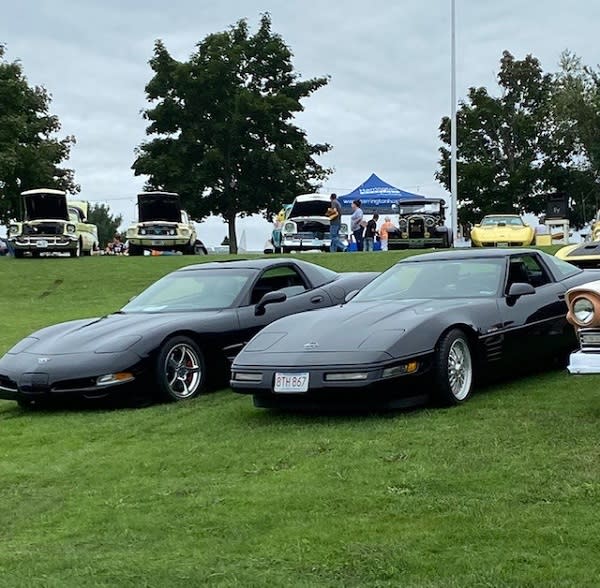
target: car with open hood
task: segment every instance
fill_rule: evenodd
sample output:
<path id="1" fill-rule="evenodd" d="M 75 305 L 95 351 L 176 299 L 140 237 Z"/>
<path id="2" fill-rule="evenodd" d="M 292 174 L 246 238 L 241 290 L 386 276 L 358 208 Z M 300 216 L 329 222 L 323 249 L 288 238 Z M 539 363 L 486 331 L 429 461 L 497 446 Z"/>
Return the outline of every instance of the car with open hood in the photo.
<path id="1" fill-rule="evenodd" d="M 140 193 L 137 198 L 138 202 L 138 221 L 128 228 L 126 234 L 129 255 L 143 255 L 145 251 L 179 251 L 185 254 L 206 254 L 207 250 L 203 243 L 198 238 L 194 222 L 186 211 L 182 209 L 179 195 L 175 193 L 158 191 Z"/>
<path id="2" fill-rule="evenodd" d="M 449 248 L 452 244 L 452 238 L 451 229 L 445 225 L 445 203 L 444 199 L 426 198 L 402 200 L 393 205 L 398 214 L 396 225 L 397 230 L 388 231 L 388 249 L 427 248 L 431 247 L 440 248 Z"/>
<path id="3" fill-rule="evenodd" d="M 340 304 L 348 293 L 365 285 L 378 274 L 373 272 L 337 273 L 318 265 L 295 259 L 269 258 L 196 264 L 182 268 L 163 277 L 131 300 L 120 311 L 101 317 L 76 320 L 46 327 L 17 342 L 0 360 L 0 398 L 15 400 L 24 406 L 35 405 L 60 398 L 76 397 L 93 399 L 112 395 L 125 396 L 132 392 L 146 394 L 164 400 L 187 400 L 200 394 L 210 385 L 227 383 L 230 362 L 249 339 L 267 324 L 288 314 Z"/>
<path id="4" fill-rule="evenodd" d="M 418 404 L 430 399 L 444 405 L 461 404 L 470 397 L 478 377 L 495 373 L 512 374 L 531 366 L 542 367 L 564 359 L 576 345 L 573 329 L 566 322 L 565 294 L 571 288 L 600 278 L 600 271 L 580 269 L 540 251 L 525 249 L 447 250 L 414 256 L 401 261 L 376 278 L 345 304 L 281 319 L 270 324 L 250 341 L 233 362 L 231 384 L 235 392 L 253 395 L 255 405 L 261 407 L 303 408 L 333 404 L 338 407 L 373 406 L 399 407 Z"/>
<path id="5" fill-rule="evenodd" d="M 522 247 L 531 245 L 535 239 L 535 229 L 524 222 L 520 215 L 514 214 L 491 214 L 483 217 L 480 223 L 476 224 L 471 230 L 470 235 L 471 245 L 474 247 L 507 247 L 511 246 Z"/>
<path id="6" fill-rule="evenodd" d="M 281 252 L 286 253 L 297 251 L 317 250 L 329 251 L 331 242 L 330 229 L 330 220 L 326 213 L 331 205 L 330 195 L 314 193 L 297 196 L 294 200 L 281 229 Z M 339 238 L 344 246 L 348 247 L 348 227 L 346 223 L 341 223 Z"/>
<path id="7" fill-rule="evenodd" d="M 92 254 L 98 247 L 98 230 L 96 225 L 87 222 L 87 203 L 82 201 L 68 201 L 65 191 L 44 188 L 25 191 L 21 194 L 25 218 L 21 221 L 9 223 L 8 238 L 12 246 L 15 257 L 20 258 L 28 254 L 37 258 L 43 253 L 52 253 L 67 252 L 73 257 Z"/>

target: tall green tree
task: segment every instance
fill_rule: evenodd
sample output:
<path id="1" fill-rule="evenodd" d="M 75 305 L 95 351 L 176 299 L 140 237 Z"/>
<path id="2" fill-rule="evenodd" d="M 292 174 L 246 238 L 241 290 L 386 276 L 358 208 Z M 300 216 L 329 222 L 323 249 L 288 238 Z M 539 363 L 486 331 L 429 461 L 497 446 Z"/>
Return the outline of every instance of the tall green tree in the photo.
<path id="1" fill-rule="evenodd" d="M 5 48 L 0 44 L 0 222 L 6 223 L 11 218 L 18 216 L 20 211 L 20 191 L 43 187 L 62 189 L 71 193 L 79 192 L 79 187 L 75 184 L 73 170 L 60 167 L 61 163 L 68 159 L 71 147 L 76 141 L 71 135 L 61 139 L 56 136 L 61 127 L 58 117 L 50 114 L 51 95 L 42 87 L 29 85 L 20 62 L 16 61 L 10 62 L 5 59 Z"/>
<path id="2" fill-rule="evenodd" d="M 113 238 L 118 231 L 122 223 L 123 219 L 122 215 L 113 216 L 110 212 L 110 207 L 103 204 L 91 204 L 88 210 L 88 222 L 97 225 L 98 229 L 99 242 L 101 247 L 105 247 Z"/>
<path id="3" fill-rule="evenodd" d="M 529 54 L 524 60 L 516 60 L 510 52 L 504 50 L 497 77 L 500 93 L 498 97 L 492 96 L 485 87 L 470 87 L 465 101 L 461 103 L 457 113 L 458 143 L 458 156 L 459 222 L 478 222 L 484 213 L 541 212 L 545 209 L 545 198 L 538 197 L 546 188 L 541 171 L 546 162 L 546 154 L 551 126 L 547 118 L 552 85 L 550 76 L 543 73 L 540 62 Z M 440 149 L 441 156 L 436 177 L 446 188 L 450 189 L 450 144 L 451 120 L 444 116 L 440 126 L 440 137 L 444 145 Z"/>
<path id="4" fill-rule="evenodd" d="M 185 206 L 196 219 L 211 214 L 221 215 L 228 224 L 230 250 L 237 253 L 236 216 L 277 210 L 297 194 L 313 190 L 330 173 L 314 159 L 332 148 L 327 144 L 310 144 L 305 131 L 294 124 L 294 116 L 305 109 L 301 101 L 329 82 L 326 76 L 304 80 L 294 71 L 291 51 L 280 36 L 272 31 L 270 15 L 263 14 L 256 34 L 250 34 L 246 20 L 240 20 L 226 31 L 209 35 L 200 42 L 188 61 L 182 62 L 173 59 L 162 42 L 157 40 L 150 63 L 154 75 L 146 87 L 147 99 L 154 105 L 143 114 L 150 122 L 146 133 L 154 138 L 138 146 L 133 167 L 136 175 L 148 175 L 146 189 L 163 189 L 178 192 Z"/>

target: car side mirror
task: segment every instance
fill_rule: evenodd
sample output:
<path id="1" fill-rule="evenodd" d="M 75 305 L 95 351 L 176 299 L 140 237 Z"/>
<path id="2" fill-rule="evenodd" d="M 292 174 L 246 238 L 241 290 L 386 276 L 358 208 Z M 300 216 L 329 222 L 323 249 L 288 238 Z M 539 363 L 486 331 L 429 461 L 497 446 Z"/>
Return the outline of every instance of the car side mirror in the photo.
<path id="1" fill-rule="evenodd" d="M 344 301 L 347 302 L 348 302 L 351 300 L 358 294 L 359 290 L 357 289 L 355 290 L 353 290 L 346 294 Z"/>
<path id="2" fill-rule="evenodd" d="M 287 299 L 287 295 L 283 292 L 279 291 L 273 291 L 271 292 L 267 292 L 256 305 L 255 310 L 255 315 L 259 316 L 265 314 L 265 308 L 268 304 L 279 303 L 283 302 Z"/>
<path id="3" fill-rule="evenodd" d="M 508 292 L 507 296 L 515 299 L 521 296 L 535 294 L 535 288 L 531 284 L 525 283 L 516 282 L 511 285 Z"/>

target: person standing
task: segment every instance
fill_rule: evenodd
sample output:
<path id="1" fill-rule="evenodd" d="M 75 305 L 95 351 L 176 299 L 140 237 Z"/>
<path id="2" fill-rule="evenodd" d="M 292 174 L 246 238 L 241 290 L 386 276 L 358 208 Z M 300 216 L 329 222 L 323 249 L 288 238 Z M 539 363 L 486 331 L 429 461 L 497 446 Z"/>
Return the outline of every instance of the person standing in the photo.
<path id="1" fill-rule="evenodd" d="M 384 222 L 379 229 L 379 233 L 381 246 L 381 251 L 388 251 L 388 244 L 389 232 L 392 231 L 398 230 L 392 222 L 389 216 L 384 217 Z"/>
<path id="2" fill-rule="evenodd" d="M 341 226 L 341 222 L 342 212 L 341 205 L 337 198 L 337 196 L 334 192 L 330 197 L 330 207 L 327 211 L 327 215 L 330 221 L 330 252 L 345 251 L 346 249 L 339 237 L 339 233 Z"/>
<path id="3" fill-rule="evenodd" d="M 375 237 L 377 233 L 377 222 L 379 217 L 376 212 L 371 219 L 367 223 L 365 228 L 364 237 L 364 244 L 363 251 L 374 251 L 374 243 Z"/>
<path id="4" fill-rule="evenodd" d="M 361 200 L 354 200 L 352 203 L 352 208 L 353 212 L 351 216 L 351 230 L 357 247 L 357 251 L 362 251 L 363 247 L 363 233 L 364 229 L 363 220 L 363 212 L 361 208 Z"/>

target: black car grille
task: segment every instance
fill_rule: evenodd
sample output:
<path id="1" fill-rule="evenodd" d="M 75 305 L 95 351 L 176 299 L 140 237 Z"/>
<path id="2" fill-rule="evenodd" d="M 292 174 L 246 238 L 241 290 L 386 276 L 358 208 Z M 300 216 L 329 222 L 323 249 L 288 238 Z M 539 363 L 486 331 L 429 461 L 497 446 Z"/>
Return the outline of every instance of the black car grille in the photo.
<path id="1" fill-rule="evenodd" d="M 29 225 L 25 224 L 23 227 L 23 233 L 26 235 L 59 235 L 63 234 L 64 230 L 64 224 L 60 223 L 41 223 L 34 225 Z"/>
<path id="2" fill-rule="evenodd" d="M 408 228 L 409 238 L 424 238 L 425 234 L 425 222 L 423 218 L 412 218 L 409 222 Z"/>

